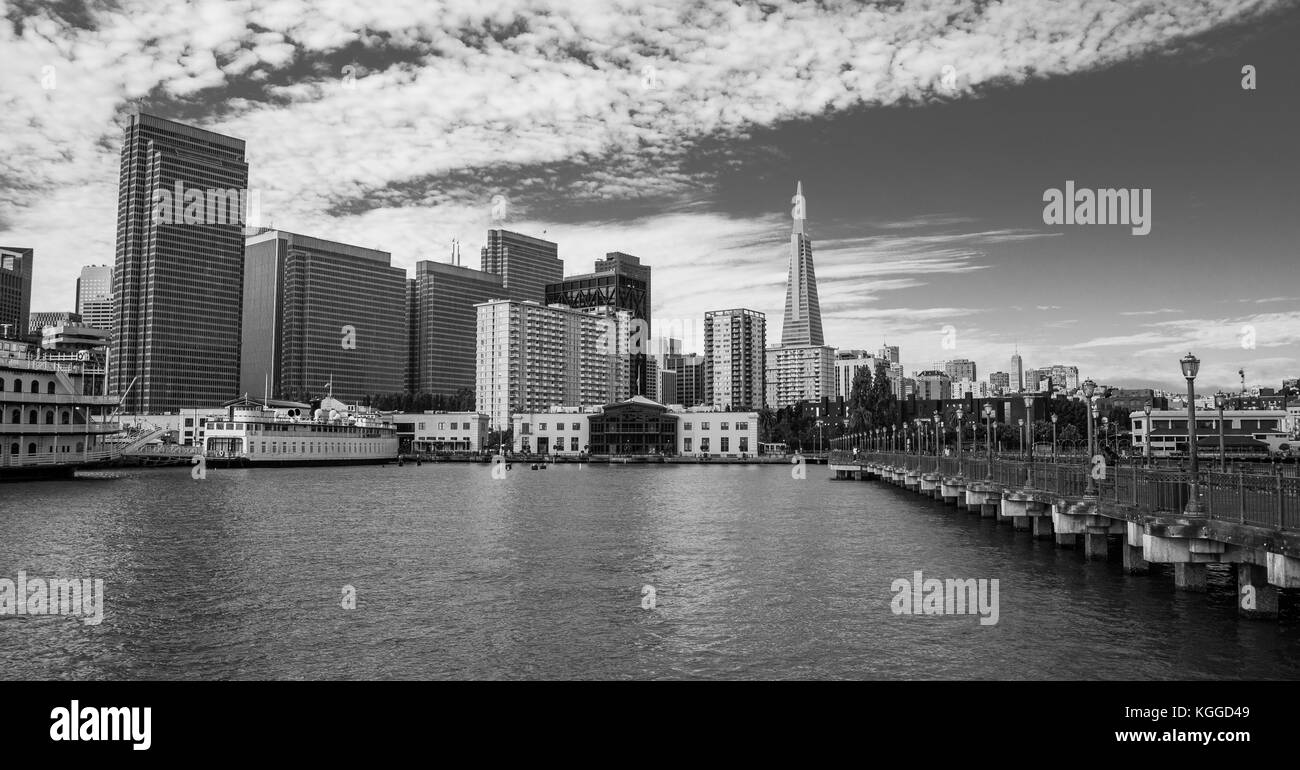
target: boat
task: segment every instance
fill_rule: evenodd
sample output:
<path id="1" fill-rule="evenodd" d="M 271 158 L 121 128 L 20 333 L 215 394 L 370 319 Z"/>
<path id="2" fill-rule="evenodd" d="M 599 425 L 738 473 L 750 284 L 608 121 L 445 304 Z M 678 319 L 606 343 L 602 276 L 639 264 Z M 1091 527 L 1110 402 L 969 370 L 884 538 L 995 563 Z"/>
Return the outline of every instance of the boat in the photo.
<path id="1" fill-rule="evenodd" d="M 0 339 L 0 481 L 10 481 L 73 477 L 78 469 L 100 468 L 116 462 L 119 454 L 117 448 L 105 442 L 106 437 L 120 430 L 116 413 L 106 413 L 120 401 L 117 397 L 93 394 L 100 389 L 104 372 L 102 359 L 88 351 L 51 350 L 22 340 Z"/>
<path id="2" fill-rule="evenodd" d="M 356 405 L 348 405 L 328 395 L 306 403 L 246 397 L 222 405 L 225 414 L 216 413 L 208 418 L 202 452 L 206 465 L 216 467 L 248 467 L 376 464 L 395 462 L 399 457 L 397 426 L 375 411 Z"/>

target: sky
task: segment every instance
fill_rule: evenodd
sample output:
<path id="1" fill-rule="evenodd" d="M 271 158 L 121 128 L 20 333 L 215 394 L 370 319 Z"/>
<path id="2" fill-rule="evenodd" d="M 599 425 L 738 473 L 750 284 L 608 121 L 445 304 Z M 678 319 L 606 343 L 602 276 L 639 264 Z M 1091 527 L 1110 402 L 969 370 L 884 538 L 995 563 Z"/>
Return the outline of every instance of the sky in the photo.
<path id="1" fill-rule="evenodd" d="M 131 107 L 244 139 L 262 224 L 391 252 L 394 264 L 412 270 L 419 259 L 449 261 L 454 238 L 471 268 L 491 226 L 556 240 L 568 273 L 583 273 L 607 251 L 633 253 L 653 268 L 653 333 L 684 337 L 695 350 L 705 311 L 743 306 L 767 314 L 769 345 L 780 341 L 794 186 L 802 181 L 828 345 L 870 350 L 898 344 L 909 373 L 953 357 L 976 360 L 980 378 L 1005 370 L 1017 348 L 1027 368 L 1067 363 L 1108 386 L 1183 389 L 1177 359 L 1191 350 L 1203 361 L 1197 389 L 1238 388 L 1241 368 L 1249 385 L 1276 386 L 1300 373 L 1300 167 L 1299 8 L 1281 0 L 806 2 L 529 1 L 353 2 L 310 0 L 85 3 L 0 0 L 0 245 L 35 248 L 34 311 L 71 310 L 80 266 L 113 263 L 122 120 Z M 1045 223 L 1046 192 L 1074 188 L 1149 191 L 1149 233 L 1137 236 L 1130 225 Z"/>

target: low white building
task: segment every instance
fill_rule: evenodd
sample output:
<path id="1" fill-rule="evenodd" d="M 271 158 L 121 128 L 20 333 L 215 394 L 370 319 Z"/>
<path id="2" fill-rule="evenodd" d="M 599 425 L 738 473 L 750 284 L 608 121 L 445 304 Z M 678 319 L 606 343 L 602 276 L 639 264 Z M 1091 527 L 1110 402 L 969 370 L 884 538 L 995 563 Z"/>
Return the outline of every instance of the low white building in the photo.
<path id="1" fill-rule="evenodd" d="M 1282 451 L 1283 444 L 1290 447 L 1287 425 L 1288 413 L 1280 410 L 1226 410 L 1222 413 L 1225 450 L 1227 454 L 1247 454 Z M 1149 421 L 1142 410 L 1130 412 L 1133 451 L 1144 454 L 1149 437 L 1151 455 L 1159 457 L 1188 451 L 1187 413 L 1185 409 L 1153 410 Z M 1196 409 L 1198 451 L 1216 450 L 1219 432 L 1219 414 L 1217 409 Z"/>
<path id="2" fill-rule="evenodd" d="M 733 457 L 758 455 L 759 420 L 757 411 L 714 411 L 707 407 L 666 406 L 639 395 L 617 403 L 594 407 L 554 407 L 546 412 L 517 413 L 512 416 L 513 451 L 523 453 L 574 456 L 585 453 L 600 455 L 608 454 Z"/>
<path id="3" fill-rule="evenodd" d="M 402 452 L 477 452 L 485 449 L 488 437 L 488 415 L 475 412 L 452 412 L 426 411 L 417 413 L 395 413 L 387 418 L 397 425 Z"/>

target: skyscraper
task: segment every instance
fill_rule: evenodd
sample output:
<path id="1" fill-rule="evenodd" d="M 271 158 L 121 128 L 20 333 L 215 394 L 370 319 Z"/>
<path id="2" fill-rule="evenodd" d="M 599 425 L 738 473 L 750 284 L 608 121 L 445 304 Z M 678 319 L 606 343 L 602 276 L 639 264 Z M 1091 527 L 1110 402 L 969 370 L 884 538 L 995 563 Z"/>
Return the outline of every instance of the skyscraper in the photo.
<path id="1" fill-rule="evenodd" d="M 390 265 L 389 253 L 277 230 L 266 230 L 246 238 L 240 391 L 260 395 L 267 386 L 272 396 L 304 400 L 323 391 L 328 381 L 335 397 L 347 401 L 359 400 L 367 395 L 399 392 L 403 389 L 407 350 L 405 328 L 406 272 Z"/>
<path id="2" fill-rule="evenodd" d="M 727 410 L 761 409 L 765 396 L 765 347 L 766 334 L 764 314 L 748 309 L 731 309 L 706 312 L 705 317 L 705 404 Z"/>
<path id="3" fill-rule="evenodd" d="M 416 327 L 414 352 L 417 392 L 455 396 L 460 389 L 476 389 L 476 335 L 478 312 L 475 305 L 503 297 L 502 276 L 451 264 L 423 260 L 416 264 L 414 303 L 409 311 L 411 322 Z M 477 408 L 486 413 L 481 403 Z"/>
<path id="4" fill-rule="evenodd" d="M 630 311 L 633 319 L 642 323 L 635 324 L 630 382 L 632 395 L 644 395 L 648 389 L 646 359 L 651 323 L 651 267 L 642 265 L 638 257 L 619 252 L 609 252 L 604 259 L 595 260 L 593 273 L 570 276 L 546 287 L 546 304 L 563 304 L 573 308 L 585 308 L 607 306 Z"/>
<path id="5" fill-rule="evenodd" d="M 33 249 L 16 247 L 0 247 L 0 337 L 4 337 L 4 327 L 8 326 L 10 335 L 15 338 L 23 338 L 28 330 L 31 300 Z"/>
<path id="6" fill-rule="evenodd" d="M 124 409 L 129 413 L 155 413 L 188 407 L 216 405 L 235 396 L 239 388 L 244 255 L 243 214 L 247 198 L 248 169 L 242 140 L 167 120 L 137 111 L 130 113 L 121 156 L 114 284 L 114 315 L 109 391 L 125 394 Z"/>
<path id="7" fill-rule="evenodd" d="M 900 364 L 900 346 L 891 346 L 885 345 L 879 350 L 878 357 L 884 360 L 889 365 Z"/>
<path id="8" fill-rule="evenodd" d="M 546 286 L 563 281 L 563 261 L 558 258 L 557 243 L 501 229 L 490 229 L 488 233 L 488 241 L 481 251 L 481 270 L 502 276 L 502 285 L 507 297 L 523 301 L 546 302 Z"/>
<path id="9" fill-rule="evenodd" d="M 108 265 L 84 266 L 76 283 L 76 297 L 75 310 L 80 316 L 84 325 L 94 328 L 111 330 L 113 321 L 113 267 Z"/>
<path id="10" fill-rule="evenodd" d="M 1010 365 L 1010 385 L 1014 387 L 1017 392 L 1024 390 L 1025 386 L 1023 361 L 1017 350 L 1011 358 Z"/>
<path id="11" fill-rule="evenodd" d="M 790 238 L 788 275 L 781 346 L 798 345 L 823 345 L 824 341 L 811 241 L 805 230 L 806 213 L 800 181 L 794 199 L 792 232 Z"/>

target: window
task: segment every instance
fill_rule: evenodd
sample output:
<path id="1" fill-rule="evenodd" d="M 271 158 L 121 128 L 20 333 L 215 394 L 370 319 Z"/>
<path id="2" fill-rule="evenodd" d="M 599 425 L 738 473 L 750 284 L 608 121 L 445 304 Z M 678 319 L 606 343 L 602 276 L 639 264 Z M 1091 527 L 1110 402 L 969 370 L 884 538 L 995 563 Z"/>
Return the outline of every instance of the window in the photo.
<path id="1" fill-rule="evenodd" d="M 11 415 L 11 422 L 16 424 L 21 422 L 21 413 L 19 409 L 13 409 Z"/>
<path id="2" fill-rule="evenodd" d="M 47 394 L 51 394 L 51 395 L 55 393 L 55 383 L 52 381 L 47 384 Z"/>
<path id="3" fill-rule="evenodd" d="M 576 422 L 572 424 L 572 430 L 576 431 L 580 431 L 581 427 L 580 428 L 580 423 Z"/>
<path id="4" fill-rule="evenodd" d="M 61 414 L 61 424 L 66 425 L 70 424 L 70 415 L 68 411 L 64 410 Z"/>
<path id="5" fill-rule="evenodd" d="M 463 423 L 463 429 L 466 430 L 470 430 L 472 425 L 468 422 L 464 422 L 466 423 Z"/>
<path id="6" fill-rule="evenodd" d="M 685 422 L 683 428 L 685 431 L 689 431 L 693 429 L 692 423 L 690 422 Z"/>
<path id="7" fill-rule="evenodd" d="M 701 437 L 700 444 L 700 451 L 704 453 L 709 453 L 709 437 L 705 436 L 706 437 Z"/>
<path id="8" fill-rule="evenodd" d="M 547 423 L 540 423 L 539 426 L 539 430 L 544 432 L 547 428 Z"/>
<path id="9" fill-rule="evenodd" d="M 22 384 L 23 384 L 21 379 L 15 379 L 13 388 L 14 392 L 18 393 L 22 393 Z"/>
<path id="10" fill-rule="evenodd" d="M 720 440 L 720 451 L 724 453 L 729 452 L 729 437 L 723 436 Z"/>
<path id="11" fill-rule="evenodd" d="M 729 430 L 729 423 L 727 422 L 722 422 L 721 425 L 721 431 L 725 431 Z"/>
<path id="12" fill-rule="evenodd" d="M 34 393 L 39 393 L 39 381 L 33 380 L 30 384 L 29 388 L 29 392 Z"/>
<path id="13" fill-rule="evenodd" d="M 33 441 L 33 443 L 29 443 L 28 448 L 28 454 L 36 454 L 36 445 Z"/>
<path id="14" fill-rule="evenodd" d="M 193 418 L 185 418 L 184 425 L 187 429 L 193 427 L 194 422 Z"/>
<path id="15" fill-rule="evenodd" d="M 701 425 L 701 430 L 709 430 L 710 428 L 710 423 L 708 422 L 702 422 Z"/>
<path id="16" fill-rule="evenodd" d="M 749 450 L 748 441 L 748 436 L 742 436 L 739 440 L 739 451 L 746 454 Z"/>
<path id="17" fill-rule="evenodd" d="M 685 437 L 683 451 L 688 453 L 692 451 L 692 437 Z"/>
<path id="18" fill-rule="evenodd" d="M 570 444 L 570 451 L 577 452 L 579 448 L 578 444 L 579 442 L 579 437 L 575 435 L 571 437 Z"/>
<path id="19" fill-rule="evenodd" d="M 737 430 L 743 431 L 747 431 L 749 428 L 748 422 L 737 422 Z"/>
<path id="20" fill-rule="evenodd" d="M 37 410 L 34 409 L 29 411 L 29 418 L 28 422 L 31 424 L 39 424 L 39 416 Z"/>

